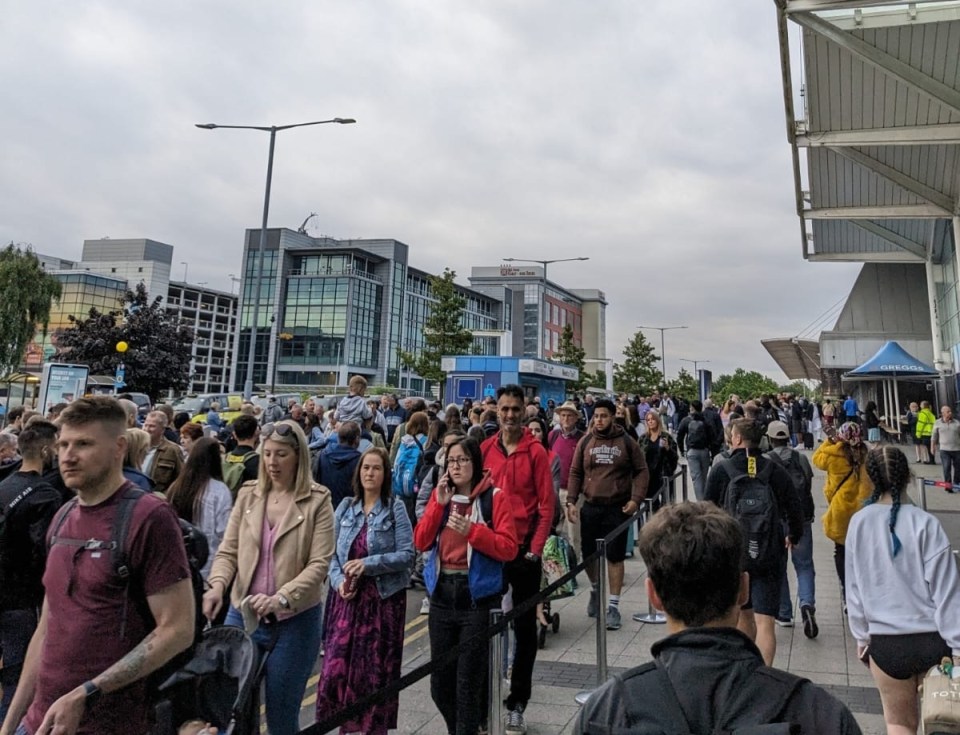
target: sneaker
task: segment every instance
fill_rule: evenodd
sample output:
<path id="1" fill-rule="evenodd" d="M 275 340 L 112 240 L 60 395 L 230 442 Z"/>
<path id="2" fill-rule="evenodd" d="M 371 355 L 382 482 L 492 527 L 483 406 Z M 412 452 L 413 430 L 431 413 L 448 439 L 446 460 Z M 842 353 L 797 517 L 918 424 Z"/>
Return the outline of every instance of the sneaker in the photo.
<path id="1" fill-rule="evenodd" d="M 422 601 L 420 609 L 420 615 L 425 615 L 429 613 L 430 607 L 430 602 L 428 597 L 425 597 Z"/>
<path id="2" fill-rule="evenodd" d="M 621 616 L 618 608 L 610 606 L 607 610 L 606 615 L 606 629 L 612 631 L 621 629 Z"/>
<path id="3" fill-rule="evenodd" d="M 815 616 L 815 611 L 813 607 L 809 605 L 801 605 L 801 616 L 803 623 L 803 628 L 805 636 L 810 639 L 816 638 L 819 631 Z"/>
<path id="4" fill-rule="evenodd" d="M 508 712 L 505 731 L 507 735 L 525 735 L 527 731 L 523 716 L 524 706 L 518 705 Z"/>
<path id="5" fill-rule="evenodd" d="M 596 590 L 591 590 L 588 602 L 587 613 L 588 617 L 592 618 L 596 618 L 598 613 L 597 592 Z"/>
<path id="6" fill-rule="evenodd" d="M 775 618 L 776 625 L 780 627 L 791 628 L 794 626 L 794 621 L 789 618 L 783 618 L 779 616 Z"/>

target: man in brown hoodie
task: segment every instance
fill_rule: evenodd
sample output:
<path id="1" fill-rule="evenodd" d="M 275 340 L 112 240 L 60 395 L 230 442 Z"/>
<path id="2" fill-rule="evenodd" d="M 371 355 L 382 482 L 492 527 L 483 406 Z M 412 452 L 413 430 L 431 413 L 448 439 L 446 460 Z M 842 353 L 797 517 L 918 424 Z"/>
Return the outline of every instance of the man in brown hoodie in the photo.
<path id="1" fill-rule="evenodd" d="M 614 423 L 615 407 L 611 400 L 601 399 L 595 403 L 590 431 L 581 441 L 576 450 L 570 470 L 565 511 L 569 522 L 574 523 L 580 518 L 583 559 L 596 552 L 596 540 L 604 537 L 637 511 L 647 492 L 649 474 L 643 451 L 637 442 L 625 433 L 623 428 Z M 621 626 L 619 601 L 623 583 L 627 536 L 625 530 L 606 545 L 610 594 L 606 618 L 607 630 L 618 630 Z M 595 562 L 585 568 L 592 585 L 587 613 L 591 617 L 597 616 L 597 566 Z M 581 492 L 585 495 L 582 511 L 576 505 Z"/>

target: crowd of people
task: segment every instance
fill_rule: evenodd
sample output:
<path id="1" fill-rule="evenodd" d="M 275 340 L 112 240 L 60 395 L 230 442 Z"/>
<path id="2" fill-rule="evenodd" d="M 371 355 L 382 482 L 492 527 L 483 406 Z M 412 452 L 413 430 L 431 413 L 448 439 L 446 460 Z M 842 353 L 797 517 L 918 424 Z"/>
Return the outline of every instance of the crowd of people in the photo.
<path id="1" fill-rule="evenodd" d="M 321 413 L 314 402 L 249 409 L 224 425 L 214 404 L 204 426 L 161 406 L 141 418 L 133 401 L 105 397 L 81 398 L 45 417 L 17 411 L 0 437 L 0 724 L 0 735 L 147 732 L 150 704 L 148 676 L 194 644 L 192 606 L 212 623 L 244 627 L 257 644 L 273 646 L 264 673 L 266 727 L 274 735 L 297 733 L 305 688 L 322 655 L 315 701 L 318 720 L 328 718 L 400 678 L 408 589 L 421 582 L 432 651 L 459 654 L 431 674 L 431 696 L 450 733 L 477 735 L 488 728 L 486 627 L 508 591 L 514 607 L 538 596 L 543 582 L 543 551 L 550 535 L 562 535 L 588 564 L 587 616 L 603 611 L 608 631 L 619 630 L 629 534 L 622 532 L 605 544 L 608 598 L 598 599 L 597 540 L 624 526 L 649 498 L 653 519 L 638 532 L 650 599 L 667 614 L 671 636 L 653 648 L 657 666 L 616 678 L 583 710 L 579 733 L 600 721 L 613 728 L 635 716 L 626 693 L 650 687 L 651 697 L 644 717 L 677 717 L 715 729 L 736 722 L 776 655 L 776 625 L 793 626 L 795 609 L 807 639 L 818 637 L 813 546 L 813 465 L 825 472 L 823 532 L 832 543 L 844 610 L 881 694 L 890 733 L 916 732 L 916 693 L 907 691 L 939 655 L 960 655 L 960 585 L 945 534 L 934 517 L 908 504 L 908 458 L 871 431 L 876 409 L 783 396 L 699 402 L 659 394 L 542 402 L 511 384 L 478 402 L 447 406 L 417 398 L 366 397 L 366 380 L 356 376 L 337 407 Z M 504 713 L 507 734 L 524 734 L 537 652 L 537 608 L 532 606 L 513 620 L 515 646 Z M 771 700 L 769 717 L 793 717 L 828 732 L 859 732 L 848 712 L 818 688 L 805 684 Z M 907 430 L 930 437 L 916 451 L 939 452 L 945 471 L 960 472 L 960 425 L 947 407 L 932 423 L 919 409 L 902 417 Z M 703 681 L 720 679 L 738 705 L 705 707 L 676 684 L 692 679 L 700 656 L 715 659 Z M 397 728 L 399 697 L 383 697 L 341 727 L 341 733 L 384 733 Z M 660 494 L 684 457 L 697 503 L 668 505 Z M 184 546 L 182 523 L 192 524 L 205 539 L 210 558 L 196 571 Z M 809 433 L 823 439 L 809 459 L 802 451 Z M 796 573 L 797 606 L 792 601 L 787 568 L 790 560 Z M 118 517 L 129 540 L 117 558 Z M 194 570 L 203 581 L 201 600 L 191 584 Z M 654 676 L 662 662 L 670 676 Z"/>

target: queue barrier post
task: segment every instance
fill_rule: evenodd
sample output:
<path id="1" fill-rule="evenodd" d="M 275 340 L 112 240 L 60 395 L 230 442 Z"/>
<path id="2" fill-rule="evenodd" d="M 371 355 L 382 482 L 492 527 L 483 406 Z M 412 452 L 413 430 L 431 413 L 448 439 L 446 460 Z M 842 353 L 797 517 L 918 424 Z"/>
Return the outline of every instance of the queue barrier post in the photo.
<path id="1" fill-rule="evenodd" d="M 688 465 L 682 465 L 682 494 L 683 502 L 687 502 L 689 499 L 689 487 L 688 483 L 689 467 Z"/>
<path id="2" fill-rule="evenodd" d="M 597 689 L 608 679 L 606 628 L 607 573 L 606 546 L 605 539 L 598 539 L 596 543 L 598 556 L 597 561 L 597 610 L 596 638 L 597 648 Z M 582 706 L 589 698 L 596 689 L 579 691 L 575 696 L 575 701 Z"/>
<path id="3" fill-rule="evenodd" d="M 501 708 L 503 677 L 503 658 L 507 647 L 503 645 L 503 634 L 495 634 L 489 640 L 488 683 L 488 726 L 490 735 L 504 735 L 504 724 L 501 715 Z M 490 624 L 493 628 L 500 623 L 503 617 L 503 609 L 495 609 L 490 611 Z"/>
<path id="4" fill-rule="evenodd" d="M 919 503 L 922 510 L 927 510 L 926 483 L 925 479 L 921 477 L 916 478 Z"/>
<path id="5" fill-rule="evenodd" d="M 646 613 L 636 613 L 632 616 L 632 620 L 640 623 L 657 625 L 666 623 L 666 617 L 659 611 L 654 608 L 650 599 L 648 597 L 648 609 Z M 651 501 L 645 501 L 643 506 L 641 518 L 641 528 L 649 520 L 649 516 L 652 511 L 651 505 Z"/>

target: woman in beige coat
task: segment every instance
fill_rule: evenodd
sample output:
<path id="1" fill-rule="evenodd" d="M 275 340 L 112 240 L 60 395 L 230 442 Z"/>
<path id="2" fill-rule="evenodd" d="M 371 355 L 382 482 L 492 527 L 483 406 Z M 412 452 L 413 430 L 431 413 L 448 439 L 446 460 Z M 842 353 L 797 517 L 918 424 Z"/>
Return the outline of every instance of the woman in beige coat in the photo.
<path id="1" fill-rule="evenodd" d="M 211 620 L 218 614 L 226 590 L 233 584 L 226 624 L 244 626 L 244 611 L 253 620 L 276 614 L 279 628 L 276 647 L 266 663 L 266 722 L 271 735 L 293 735 L 299 731 L 298 720 L 303 691 L 319 652 L 322 608 L 319 604 L 334 546 L 333 509 L 328 489 L 311 481 L 309 449 L 303 432 L 293 421 L 282 421 L 264 434 L 258 480 L 242 485 L 208 579 L 210 587 L 203 600 L 204 614 Z M 271 635 L 261 623 L 253 634 L 254 641 L 264 644 Z"/>

